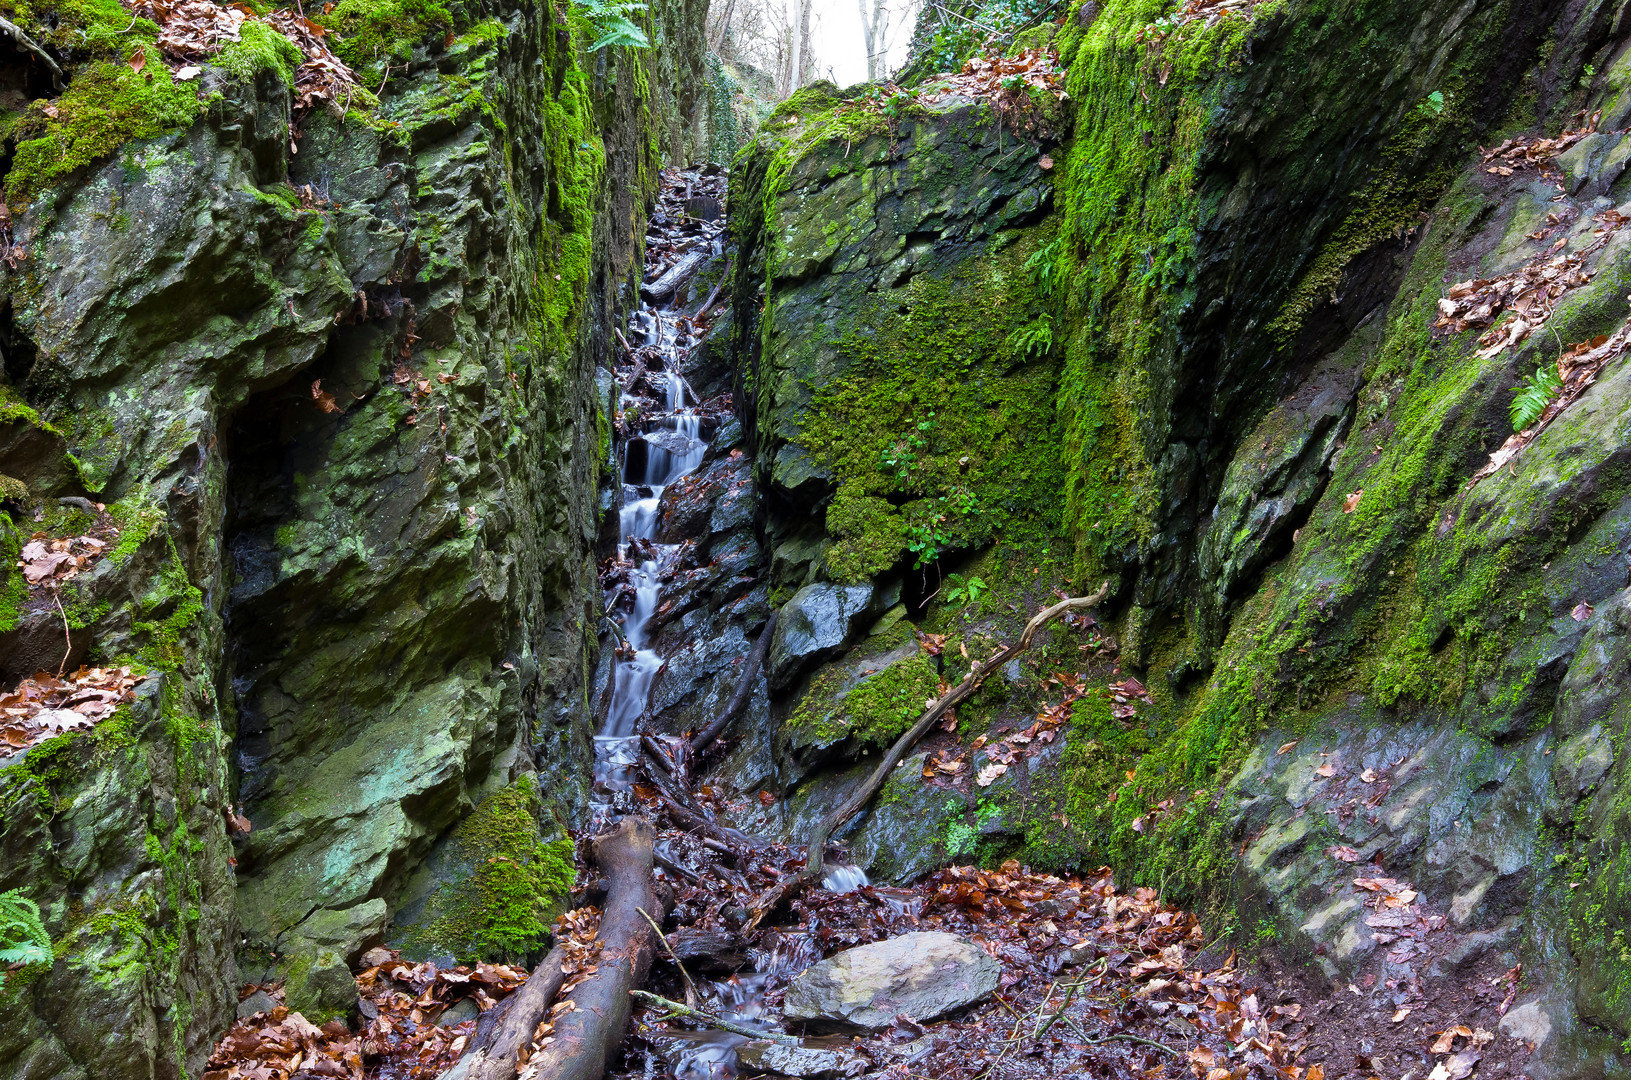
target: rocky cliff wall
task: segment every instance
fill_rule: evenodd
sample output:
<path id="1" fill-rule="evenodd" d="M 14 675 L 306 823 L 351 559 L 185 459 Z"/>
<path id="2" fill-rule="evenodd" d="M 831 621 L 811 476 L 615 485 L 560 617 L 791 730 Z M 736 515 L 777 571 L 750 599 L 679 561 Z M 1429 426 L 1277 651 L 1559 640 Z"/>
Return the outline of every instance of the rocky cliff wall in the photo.
<path id="1" fill-rule="evenodd" d="M 733 175 L 738 331 L 781 620 L 771 672 L 773 744 L 757 764 L 740 750 L 723 775 L 790 796 L 761 823 L 797 835 L 860 778 L 855 764 L 1056 589 L 1116 588 L 1102 627 L 1077 626 L 1004 674 L 898 774 L 849 842 L 880 876 L 911 876 L 946 855 L 1090 868 L 1108 860 L 1135 881 L 1212 908 L 1219 928 L 1325 985 L 1365 987 L 1360 1005 L 1385 1019 L 1424 982 L 1472 989 L 1524 964 L 1501 1032 L 1535 1045 L 1530 1076 L 1619 1075 L 1627 1018 L 1619 930 L 1624 834 L 1616 695 L 1625 567 L 1621 329 L 1627 321 L 1622 228 L 1625 29 L 1612 5 L 1304 3 L 1244 5 L 1080 4 L 1061 24 L 1013 42 L 1010 57 L 1052 40 L 1069 94 L 1069 124 L 1049 129 L 1046 95 L 947 94 L 961 84 L 927 78 L 907 93 L 809 90 L 772 116 Z M 1514 389 L 1566 353 L 1564 407 L 1503 453 Z M 1354 879 L 1406 882 L 1415 898 L 1403 932 Z M 1033 400 L 992 391 L 1032 381 Z"/>
<path id="2" fill-rule="evenodd" d="M 287 65 L 209 63 L 190 85 L 161 69 L 148 83 L 199 88 L 198 105 L 50 183 L 13 200 L 0 469 L 6 476 L 5 678 L 59 665 L 66 622 L 73 663 L 127 664 L 150 677 L 117 720 L 39 745 L 0 768 L 0 889 L 19 887 L 40 904 L 60 958 L 48 973 L 11 977 L 0 1033 L 0 1071 L 19 1076 L 194 1076 L 233 1011 L 239 975 L 287 979 L 289 1004 L 317 1016 L 355 999 L 346 961 L 386 936 L 426 955 L 520 955 L 538 946 L 564 887 L 562 824 L 582 801 L 590 756 L 587 690 L 598 613 L 591 548 L 610 421 L 594 375 L 638 271 L 645 206 L 666 157 L 685 154 L 702 64 L 702 3 L 656 3 L 647 29 L 662 50 L 588 49 L 581 14 L 536 4 L 467 5 L 380 51 L 379 98 L 292 111 Z M 10 564 L 29 533 L 66 536 L 89 529 L 116 539 L 94 566 L 56 592 L 27 584 Z M 96 78 L 95 55 L 70 54 L 69 81 Z M 519 881 L 493 881 L 492 850 L 506 855 Z"/>

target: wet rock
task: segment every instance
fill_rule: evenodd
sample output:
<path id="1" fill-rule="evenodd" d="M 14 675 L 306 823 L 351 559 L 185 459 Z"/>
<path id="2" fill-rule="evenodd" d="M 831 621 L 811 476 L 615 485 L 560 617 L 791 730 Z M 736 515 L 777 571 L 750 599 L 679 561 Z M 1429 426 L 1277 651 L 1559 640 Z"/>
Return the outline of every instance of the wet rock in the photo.
<path id="1" fill-rule="evenodd" d="M 743 1044 L 737 1051 L 739 1061 L 751 1068 L 775 1075 L 805 1078 L 824 1078 L 836 1076 L 842 1073 L 850 1058 L 834 1051 L 807 1047 L 796 1047 L 764 1040 L 752 1040 Z"/>
<path id="2" fill-rule="evenodd" d="M 801 588 L 782 610 L 770 648 L 767 666 L 769 683 L 773 690 L 787 687 L 800 674 L 814 664 L 838 653 L 864 629 L 876 591 L 871 583 L 848 585 L 822 583 Z"/>
<path id="3" fill-rule="evenodd" d="M 996 989 L 1002 966 L 970 941 L 947 933 L 923 931 L 846 950 L 809 968 L 795 979 L 786 993 L 784 1012 L 788 1018 L 841 1029 L 883 1030 L 901 1013 L 921 1023 L 980 1000 Z"/>
<path id="4" fill-rule="evenodd" d="M 694 964 L 702 970 L 716 973 L 733 972 L 741 969 L 746 963 L 746 945 L 739 935 L 727 930 L 682 927 L 666 937 L 671 954 L 687 965 Z"/>
<path id="5" fill-rule="evenodd" d="M 238 1003 L 236 1013 L 237 1019 L 244 1019 L 259 1014 L 269 1013 L 276 1007 L 277 1003 L 265 990 L 257 990 L 252 994 Z"/>
<path id="6" fill-rule="evenodd" d="M 1612 742 L 1601 724 L 1594 724 L 1587 730 L 1562 743 L 1554 755 L 1554 778 L 1561 793 L 1571 801 L 1585 795 L 1607 773 L 1615 758 Z"/>
<path id="7" fill-rule="evenodd" d="M 473 999 L 466 997 L 457 1001 L 444 1010 L 435 1022 L 440 1026 L 449 1027 L 471 1020 L 477 1019 L 480 1014 L 480 1008 Z"/>

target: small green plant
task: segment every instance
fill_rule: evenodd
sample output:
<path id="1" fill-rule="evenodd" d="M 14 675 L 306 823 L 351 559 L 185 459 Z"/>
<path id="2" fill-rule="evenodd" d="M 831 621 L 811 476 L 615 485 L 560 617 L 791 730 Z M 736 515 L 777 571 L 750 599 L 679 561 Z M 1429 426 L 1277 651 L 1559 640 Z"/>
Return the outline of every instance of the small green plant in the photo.
<path id="1" fill-rule="evenodd" d="M 1038 250 L 1027 259 L 1025 266 L 1041 299 L 1048 303 L 1059 298 L 1066 282 L 1067 274 L 1063 256 L 1064 248 L 1061 240 L 1057 238 Z"/>
<path id="2" fill-rule="evenodd" d="M 628 0 L 580 0 L 578 6 L 598 35 L 596 39 L 588 48 L 591 53 L 610 46 L 620 46 L 634 48 L 647 48 L 651 43 L 644 31 L 631 20 L 630 16 L 647 8 L 647 4 Z"/>
<path id="3" fill-rule="evenodd" d="M 971 604 L 978 600 L 979 596 L 989 588 L 981 578 L 973 576 L 965 578 L 960 574 L 952 574 L 946 578 L 946 602 L 956 605 Z"/>
<path id="4" fill-rule="evenodd" d="M 946 841 L 948 857 L 955 858 L 967 855 L 975 849 L 979 835 L 976 827 L 968 822 L 958 821 L 949 825 Z"/>
<path id="5" fill-rule="evenodd" d="M 1044 314 L 1030 323 L 1017 329 L 1010 334 L 1007 340 L 1008 346 L 1017 354 L 1033 358 L 1044 357 L 1052 351 L 1054 344 L 1052 319 L 1050 315 Z"/>
<path id="6" fill-rule="evenodd" d="M 1278 932 L 1274 923 L 1267 919 L 1260 919 L 1256 929 L 1255 935 L 1258 942 L 1264 944 L 1276 940 L 1278 936 Z"/>
<path id="7" fill-rule="evenodd" d="M 1510 409 L 1510 418 L 1514 431 L 1523 431 L 1537 421 L 1550 403 L 1562 391 L 1562 382 L 1554 364 L 1544 364 L 1537 368 L 1531 376 L 1517 387 Z"/>
<path id="8" fill-rule="evenodd" d="M 1423 116 L 1436 117 L 1443 115 L 1447 107 L 1446 97 L 1442 91 L 1433 91 L 1418 106 L 1418 110 Z"/>
<path id="9" fill-rule="evenodd" d="M 50 937 L 43 924 L 38 906 L 18 889 L 0 893 L 0 964 L 51 964 L 54 960 Z M 5 973 L 0 969 L 0 986 L 4 985 Z"/>
<path id="10" fill-rule="evenodd" d="M 1596 74 L 1596 70 L 1594 65 L 1588 63 L 1583 67 L 1581 76 L 1578 84 L 1581 89 L 1589 88 Z"/>

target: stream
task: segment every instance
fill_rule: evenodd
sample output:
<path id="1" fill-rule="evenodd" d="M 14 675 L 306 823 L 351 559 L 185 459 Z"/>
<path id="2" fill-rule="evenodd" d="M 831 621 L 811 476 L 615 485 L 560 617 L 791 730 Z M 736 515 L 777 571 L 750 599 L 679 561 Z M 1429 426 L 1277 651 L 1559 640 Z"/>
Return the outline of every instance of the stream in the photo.
<path id="1" fill-rule="evenodd" d="M 607 613 L 620 629 L 605 720 L 595 739 L 594 775 L 588 829 L 600 832 L 634 808 L 632 789 L 640 765 L 642 732 L 642 721 L 648 717 L 653 686 L 665 663 L 647 631 L 683 543 L 658 543 L 663 490 L 698 470 L 709 451 L 699 399 L 682 374 L 687 357 L 704 339 L 703 302 L 691 297 L 686 311 L 687 288 L 672 286 L 676 266 L 698 272 L 708 261 L 695 257 L 702 250 L 712 259 L 722 254 L 724 215 L 701 226 L 685 212 L 698 204 L 697 190 L 709 191 L 708 177 L 693 169 L 667 173 L 653 224 L 666 232 L 647 237 L 646 279 L 666 286 L 664 299 L 644 298 L 626 327 L 627 342 L 639 355 L 660 357 L 661 371 L 647 359 L 644 383 L 661 394 L 660 410 L 643 414 L 639 411 L 653 400 L 631 392 L 641 376 L 626 377 L 618 408 L 631 418 L 619 449 L 623 489 L 616 559 L 626 573 L 606 589 Z M 778 1013 L 765 1004 L 767 984 L 783 984 L 821 958 L 821 949 L 808 933 L 778 933 L 770 950 L 748 949 L 748 967 L 726 978 L 694 980 L 700 1006 L 730 1021 L 771 1032 L 781 1032 Z M 665 1065 L 678 1080 L 721 1080 L 738 1075 L 737 1050 L 747 1040 L 744 1036 L 715 1030 L 669 1030 L 677 1042 Z M 853 865 L 829 865 L 823 885 L 832 892 L 849 892 L 869 885 L 865 872 Z M 663 1068 L 648 1051 L 645 1075 L 656 1076 Z M 717 200 L 723 199 L 723 177 L 718 177 Z"/>

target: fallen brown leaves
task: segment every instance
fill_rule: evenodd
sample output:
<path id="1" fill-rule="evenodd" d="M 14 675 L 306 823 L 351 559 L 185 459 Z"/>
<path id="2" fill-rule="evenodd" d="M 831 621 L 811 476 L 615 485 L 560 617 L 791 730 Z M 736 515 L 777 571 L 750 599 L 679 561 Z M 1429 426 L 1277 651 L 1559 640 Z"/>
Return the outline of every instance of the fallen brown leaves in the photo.
<path id="1" fill-rule="evenodd" d="M 987 101 L 1012 130 L 1047 136 L 1047 118 L 1037 108 L 1038 100 L 1051 98 L 1055 102 L 1065 99 L 1064 75 L 1052 46 L 1041 49 L 1026 49 L 1012 56 L 976 56 L 968 60 L 959 72 L 939 81 L 934 90 L 920 95 L 921 102 L 931 105 L 954 95 Z M 1049 157 L 1043 170 L 1053 168 Z"/>
<path id="2" fill-rule="evenodd" d="M 1501 176 L 1511 176 L 1515 171 L 1527 168 L 1543 169 L 1559 155 L 1596 131 L 1602 115 L 1599 111 L 1590 116 L 1583 126 L 1563 132 L 1555 138 L 1532 136 L 1509 139 L 1497 146 L 1483 152 L 1482 159 L 1488 173 Z"/>
<path id="3" fill-rule="evenodd" d="M 239 41 L 243 25 L 259 20 L 290 39 L 305 57 L 294 76 L 295 112 L 303 112 L 322 102 L 341 107 L 359 92 L 365 93 L 354 73 L 327 46 L 325 29 L 296 12 L 276 9 L 263 18 L 244 2 L 221 6 L 209 0 L 143 0 L 132 9 L 134 14 L 151 19 L 161 27 L 157 45 L 180 79 L 184 81 L 197 75 L 196 63 L 210 58 L 231 42 Z M 135 54 L 145 62 L 145 51 Z M 132 67 L 141 70 L 133 58 Z"/>
<path id="4" fill-rule="evenodd" d="M 132 674 L 130 667 L 111 669 L 81 667 L 70 675 L 58 677 L 42 670 L 22 681 L 16 689 L 0 695 L 0 745 L 7 752 L 25 748 L 73 729 L 90 727 L 111 715 L 120 703 L 131 699 L 134 687 L 147 677 Z"/>
<path id="5" fill-rule="evenodd" d="M 1571 290 L 1589 283 L 1597 273 L 1584 265 L 1631 219 L 1611 208 L 1595 216 L 1598 226 L 1593 232 L 1594 241 L 1577 250 L 1567 251 L 1567 236 L 1560 237 L 1521 268 L 1495 279 L 1474 279 L 1455 284 L 1438 303 L 1439 316 L 1434 329 L 1449 334 L 1491 325 L 1503 312 L 1511 310 L 1517 317 L 1482 334 L 1476 356 L 1486 359 L 1523 342 L 1551 316 L 1559 299 Z M 1568 211 L 1549 213 L 1548 225 L 1567 225 Z M 1550 234 L 1544 229 L 1533 236 L 1544 238 Z"/>
<path id="6" fill-rule="evenodd" d="M 1532 442 L 1560 414 L 1580 398 L 1610 361 L 1623 355 L 1631 345 L 1631 319 L 1611 335 L 1598 337 L 1572 346 L 1557 359 L 1557 370 L 1563 385 L 1561 391 L 1545 408 L 1538 419 L 1527 428 L 1508 437 L 1489 459 L 1470 479 L 1469 488 L 1508 464 L 1523 448 Z M 1584 617 L 1590 617 L 1589 605 Z"/>
<path id="7" fill-rule="evenodd" d="M 105 552 L 109 541 L 90 535 L 55 539 L 44 533 L 36 533 L 22 548 L 17 566 L 22 569 L 25 580 L 30 586 L 65 583 L 91 567 Z"/>
<path id="8" fill-rule="evenodd" d="M 362 1078 L 387 1075 L 405 1080 L 427 1080 L 454 1064 L 475 1031 L 473 1018 L 445 1026 L 438 1022 L 446 1011 L 468 998 L 484 1013 L 525 981 L 525 973 L 505 965 L 485 964 L 438 969 L 435 964 L 403 962 L 394 951 L 376 948 L 362 958 L 366 967 L 356 975 L 360 1012 L 369 1021 L 364 1031 L 353 1033 L 343 1021 L 334 1020 L 317 1027 L 281 1003 L 281 988 L 267 988 L 276 1007 L 235 1022 L 210 1059 L 203 1080 L 290 1080 L 313 1077 Z M 246 986 L 240 993 L 243 999 L 262 987 Z"/>
<path id="9" fill-rule="evenodd" d="M 1057 671 L 1044 684 L 1061 686 L 1065 692 L 1061 701 L 1044 707 L 1030 726 L 1017 731 L 999 732 L 995 741 L 988 735 L 982 735 L 973 740 L 969 748 L 975 752 L 984 751 L 988 763 L 975 774 L 976 786 L 988 787 L 1007 772 L 1010 765 L 1037 752 L 1057 738 L 1060 727 L 1070 719 L 1074 702 L 1089 692 L 1089 686 L 1080 675 Z M 1124 690 L 1116 700 L 1126 703 L 1144 688 L 1135 680 L 1128 679 L 1138 690 Z"/>

